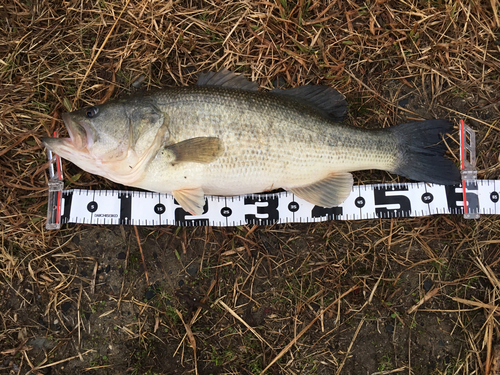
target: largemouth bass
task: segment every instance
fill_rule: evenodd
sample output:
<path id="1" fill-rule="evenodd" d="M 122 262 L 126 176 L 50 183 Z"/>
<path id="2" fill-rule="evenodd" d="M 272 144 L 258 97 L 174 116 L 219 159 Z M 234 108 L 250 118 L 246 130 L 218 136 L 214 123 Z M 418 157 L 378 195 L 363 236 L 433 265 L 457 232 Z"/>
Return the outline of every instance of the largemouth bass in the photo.
<path id="1" fill-rule="evenodd" d="M 370 130 L 341 125 L 336 119 L 344 114 L 347 104 L 343 96 L 331 87 L 308 85 L 286 90 L 275 89 L 269 92 L 259 92 L 257 84 L 227 70 L 201 75 L 196 86 L 168 88 L 161 91 L 82 109 L 61 115 L 69 133 L 69 138 L 44 138 L 43 142 L 49 149 L 88 172 L 102 176 L 118 183 L 161 193 L 171 193 L 185 210 L 195 215 L 202 214 L 206 194 L 227 196 L 263 192 L 282 188 L 318 206 L 331 207 L 341 204 L 351 192 L 353 182 L 352 171 L 371 169 L 385 170 L 415 180 L 439 184 L 456 184 L 460 182 L 460 174 L 453 162 L 445 157 L 441 136 L 452 128 L 447 120 L 432 120 L 408 123 L 384 129 Z"/>

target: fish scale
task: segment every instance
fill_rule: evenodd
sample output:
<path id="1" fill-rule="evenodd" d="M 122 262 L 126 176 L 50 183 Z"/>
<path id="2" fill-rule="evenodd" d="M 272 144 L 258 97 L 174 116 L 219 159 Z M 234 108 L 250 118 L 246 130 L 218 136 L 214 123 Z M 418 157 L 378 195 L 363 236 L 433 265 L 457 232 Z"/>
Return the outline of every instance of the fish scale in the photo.
<path id="1" fill-rule="evenodd" d="M 171 193 L 185 210 L 195 215 L 202 213 L 206 194 L 228 196 L 262 192 L 280 188 L 286 189 L 309 202 L 322 207 L 332 207 L 342 203 L 351 192 L 353 180 L 351 170 L 380 169 L 399 174 L 412 179 L 440 184 L 455 184 L 461 180 L 458 170 L 451 160 L 444 157 L 445 148 L 440 137 L 452 127 L 446 120 L 430 120 L 405 124 L 388 128 L 372 130 L 351 127 L 339 123 L 336 118 L 345 112 L 347 106 L 344 96 L 328 86 L 300 86 L 294 89 L 259 92 L 255 84 L 227 70 L 216 73 L 202 75 L 196 86 L 171 88 L 79 110 L 63 116 L 70 135 L 69 139 L 44 138 L 44 143 L 56 153 L 78 165 L 83 169 L 123 184 L 162 193 Z"/>
<path id="2" fill-rule="evenodd" d="M 206 165 L 199 165 L 194 169 L 192 165 L 180 164 L 172 168 L 165 168 L 165 161 L 159 158 L 150 163 L 147 175 L 154 177 L 144 183 L 153 185 L 154 192 L 161 190 L 161 183 L 155 184 L 154 179 L 161 181 L 169 180 L 172 185 L 177 184 L 172 190 L 195 188 L 201 184 L 206 194 L 237 195 L 260 191 L 266 191 L 279 187 L 291 187 L 307 185 L 324 178 L 332 172 L 343 172 L 355 169 L 388 169 L 393 167 L 395 156 L 394 150 L 396 142 L 392 135 L 361 129 L 343 127 L 313 113 L 306 118 L 299 108 L 293 107 L 294 103 L 278 96 L 272 96 L 259 93 L 250 93 L 215 87 L 195 87 L 195 91 L 190 88 L 177 89 L 160 94 L 157 101 L 159 110 L 170 114 L 169 130 L 174 143 L 196 137 L 213 136 L 221 138 L 225 152 L 215 161 Z M 192 106 L 194 96 L 198 98 L 198 105 Z M 206 122 L 206 118 L 219 120 Z M 377 155 L 373 152 L 376 147 Z"/>

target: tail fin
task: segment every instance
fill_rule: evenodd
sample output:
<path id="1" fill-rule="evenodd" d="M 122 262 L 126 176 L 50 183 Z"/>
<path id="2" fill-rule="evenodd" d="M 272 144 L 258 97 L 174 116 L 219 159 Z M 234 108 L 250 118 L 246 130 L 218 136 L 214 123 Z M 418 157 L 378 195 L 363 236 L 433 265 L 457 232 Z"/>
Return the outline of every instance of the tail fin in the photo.
<path id="1" fill-rule="evenodd" d="M 440 134 L 444 134 L 452 128 L 452 124 L 445 120 L 437 119 L 433 120 L 420 121 L 402 124 L 389 129 L 394 133 L 399 141 L 400 147 L 400 161 L 398 166 L 393 172 L 413 180 L 445 185 L 452 185 L 459 184 L 461 180 L 460 173 L 456 165 L 450 160 L 444 156 L 446 149 Z"/>

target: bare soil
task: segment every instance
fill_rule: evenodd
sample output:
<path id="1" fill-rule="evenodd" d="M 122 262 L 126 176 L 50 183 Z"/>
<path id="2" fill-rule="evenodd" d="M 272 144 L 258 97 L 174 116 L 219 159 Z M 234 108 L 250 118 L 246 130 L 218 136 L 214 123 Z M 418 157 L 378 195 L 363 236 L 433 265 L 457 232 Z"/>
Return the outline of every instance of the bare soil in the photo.
<path id="1" fill-rule="evenodd" d="M 79 227 L 62 230 L 70 238 L 59 253 L 44 255 L 51 267 L 41 275 L 44 284 L 18 280 L 2 290 L 1 311 L 24 329 L 7 335 L 1 350 L 13 347 L 12 343 L 20 343 L 32 364 L 52 365 L 37 372 L 56 374 L 80 373 L 92 369 L 104 374 L 133 373 L 183 374 L 194 371 L 194 357 L 181 318 L 190 324 L 196 343 L 198 374 L 259 373 L 314 317 L 321 316 L 271 369 L 275 374 L 282 371 L 330 374 L 342 366 L 342 374 L 371 374 L 391 370 L 404 375 L 410 369 L 419 374 L 455 373 L 465 366 L 471 339 L 469 332 L 480 331 L 487 318 L 480 308 L 459 308 L 453 297 L 482 301 L 487 300 L 491 285 L 483 275 L 469 275 L 478 255 L 452 248 L 434 233 L 453 233 L 457 231 L 477 242 L 488 225 L 488 218 L 476 223 L 453 217 L 435 217 L 431 226 L 424 220 L 407 219 L 397 232 L 390 235 L 394 222 L 380 220 L 374 228 L 372 221 L 307 225 L 282 225 L 272 228 L 139 228 L 150 286 L 146 282 L 135 232 L 129 227 Z M 4 371 L 12 371 L 24 361 L 16 352 L 3 357 Z M 494 246 L 487 246 L 480 254 L 483 262 L 497 261 L 499 250 Z M 409 312 L 420 300 L 436 291 L 435 295 L 413 312 Z M 352 291 L 325 311 L 326 307 L 347 289 Z M 242 317 L 245 325 L 231 315 L 230 310 Z M 427 238 L 426 247 L 419 244 L 419 238 Z"/>

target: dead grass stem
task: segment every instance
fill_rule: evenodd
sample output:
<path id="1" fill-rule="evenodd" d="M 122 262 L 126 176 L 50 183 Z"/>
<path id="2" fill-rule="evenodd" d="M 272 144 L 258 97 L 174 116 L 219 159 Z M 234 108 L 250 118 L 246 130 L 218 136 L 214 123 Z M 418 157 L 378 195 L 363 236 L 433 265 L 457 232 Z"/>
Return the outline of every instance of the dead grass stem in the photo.
<path id="1" fill-rule="evenodd" d="M 47 160 L 40 138 L 55 133 L 66 136 L 60 113 L 136 92 L 134 83 L 142 77 L 146 89 L 193 84 L 200 72 L 228 67 L 258 82 L 264 89 L 326 83 L 347 95 L 350 106 L 346 121 L 351 125 L 372 128 L 386 127 L 405 121 L 443 117 L 455 121 L 463 117 L 477 132 L 477 160 L 480 179 L 499 179 L 500 111 L 499 107 L 500 47 L 498 1 L 304 1 L 169 1 L 123 0 L 116 2 L 2 2 L 0 12 L 0 353 L 7 358 L 0 371 L 43 373 L 49 366 L 54 373 L 68 371 L 69 366 L 103 373 L 165 371 L 164 353 L 174 354 L 184 368 L 201 372 L 201 366 L 226 373 L 333 373 L 348 370 L 358 353 L 370 351 L 366 364 L 374 374 L 413 373 L 494 374 L 500 366 L 498 343 L 500 224 L 494 215 L 473 222 L 449 216 L 427 218 L 259 227 L 188 229 L 156 228 L 148 233 L 118 229 L 125 259 L 119 259 L 119 282 L 108 289 L 105 263 L 122 249 L 114 246 L 106 255 L 98 252 L 108 244 L 87 238 L 92 229 L 77 225 L 54 232 L 45 231 Z M 117 185 L 64 163 L 67 188 L 116 189 Z M 173 292 L 189 283 L 189 294 L 204 296 L 191 317 L 183 316 L 185 307 Z M 368 170 L 355 175 L 358 183 L 399 181 L 398 177 Z M 424 341 L 444 359 L 430 370 L 422 365 Z M 112 228 L 94 228 L 106 239 L 114 233 Z M 141 293 L 150 285 L 156 296 L 148 301 Z M 448 142 L 450 154 L 457 154 L 458 143 Z M 179 266 L 178 274 L 169 274 L 167 265 Z M 151 242 L 164 246 L 153 255 Z M 398 350 L 397 339 L 408 355 L 408 360 Z M 121 355 L 110 354 L 120 341 Z M 456 346 L 438 346 L 439 339 Z M 103 343 L 103 336 L 120 339 Z M 370 350 L 368 335 L 376 338 Z M 174 250 L 179 257 L 164 258 Z M 139 270 L 138 254 L 146 276 Z M 439 320 L 435 330 L 426 327 Z M 191 267 L 198 268 L 193 278 Z"/>

